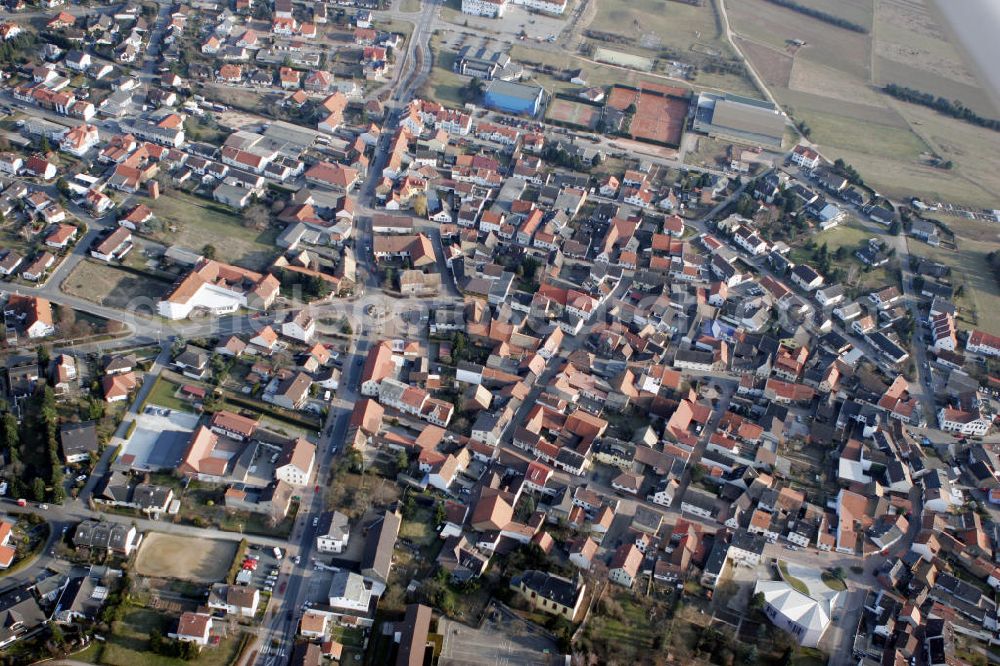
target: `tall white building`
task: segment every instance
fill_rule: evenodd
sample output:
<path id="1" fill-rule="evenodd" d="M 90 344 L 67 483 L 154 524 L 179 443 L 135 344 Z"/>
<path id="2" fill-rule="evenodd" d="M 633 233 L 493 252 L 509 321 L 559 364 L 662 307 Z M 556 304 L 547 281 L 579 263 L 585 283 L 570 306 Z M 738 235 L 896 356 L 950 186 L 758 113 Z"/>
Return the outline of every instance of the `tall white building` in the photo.
<path id="1" fill-rule="evenodd" d="M 507 0 L 462 0 L 462 12 L 474 16 L 484 16 L 494 18 L 499 18 L 503 16 L 506 10 L 507 4 Z"/>
<path id="2" fill-rule="evenodd" d="M 514 0 L 515 4 L 521 5 L 535 10 L 556 15 L 560 15 L 565 11 L 566 5 L 566 0 Z"/>

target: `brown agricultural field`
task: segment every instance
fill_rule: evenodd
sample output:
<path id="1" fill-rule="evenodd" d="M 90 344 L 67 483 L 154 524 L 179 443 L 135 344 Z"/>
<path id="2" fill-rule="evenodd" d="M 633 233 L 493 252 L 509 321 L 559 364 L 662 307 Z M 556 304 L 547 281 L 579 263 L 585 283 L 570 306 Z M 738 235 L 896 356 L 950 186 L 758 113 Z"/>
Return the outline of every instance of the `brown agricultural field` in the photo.
<path id="1" fill-rule="evenodd" d="M 807 44 L 799 50 L 795 58 L 805 58 L 837 69 L 863 80 L 868 80 L 870 36 L 842 29 L 762 0 L 729 0 L 726 5 L 733 31 L 749 39 L 770 46 L 781 51 L 793 40 L 802 40 Z"/>
<path id="2" fill-rule="evenodd" d="M 944 160 L 951 160 L 954 164 L 953 170 L 937 170 L 943 179 L 950 181 L 964 181 L 978 190 L 978 195 L 966 202 L 986 208 L 1000 208 L 1000 133 L 944 116 L 929 108 L 895 101 L 893 106 L 903 118 L 909 122 L 912 129 Z"/>
<path id="3" fill-rule="evenodd" d="M 796 58 L 790 74 L 788 88 L 793 91 L 815 95 L 824 99 L 822 109 L 840 112 L 841 103 L 848 103 L 855 106 L 870 106 L 882 109 L 886 108 L 888 97 L 874 89 L 867 82 L 838 70 L 805 58 Z M 781 90 L 775 93 L 780 97 L 784 94 Z"/>
<path id="4" fill-rule="evenodd" d="M 794 58 L 789 54 L 768 46 L 743 38 L 737 38 L 737 44 L 742 51 L 753 64 L 756 71 L 764 80 L 768 86 L 784 88 L 788 87 L 793 70 Z"/>

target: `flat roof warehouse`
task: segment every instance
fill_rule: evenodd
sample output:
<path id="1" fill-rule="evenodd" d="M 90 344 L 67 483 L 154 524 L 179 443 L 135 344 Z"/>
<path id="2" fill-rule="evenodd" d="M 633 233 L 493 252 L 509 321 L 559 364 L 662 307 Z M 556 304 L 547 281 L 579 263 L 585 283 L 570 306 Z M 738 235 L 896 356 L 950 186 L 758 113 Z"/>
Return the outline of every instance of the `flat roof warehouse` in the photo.
<path id="1" fill-rule="evenodd" d="M 693 129 L 714 136 L 720 136 L 734 140 L 776 148 L 780 148 L 783 140 L 786 122 L 784 117 L 772 103 L 729 94 L 720 95 L 709 93 L 700 93 L 698 100 Z"/>
<path id="2" fill-rule="evenodd" d="M 539 86 L 505 81 L 498 79 L 491 81 L 488 87 L 488 91 L 493 94 L 501 95 L 527 101 L 531 101 L 537 98 L 544 90 Z"/>

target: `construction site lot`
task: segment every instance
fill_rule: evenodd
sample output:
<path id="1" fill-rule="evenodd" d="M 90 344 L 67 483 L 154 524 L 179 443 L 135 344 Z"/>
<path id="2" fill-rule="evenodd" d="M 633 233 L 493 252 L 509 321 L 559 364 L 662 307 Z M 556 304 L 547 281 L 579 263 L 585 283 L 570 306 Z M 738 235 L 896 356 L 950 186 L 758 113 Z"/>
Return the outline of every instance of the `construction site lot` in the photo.
<path id="1" fill-rule="evenodd" d="M 128 271 L 107 264 L 89 260 L 84 260 L 79 263 L 62 283 L 61 288 L 64 292 L 90 301 L 102 306 L 131 310 L 155 311 L 157 302 L 165 295 L 171 286 L 169 282 Z"/>
<path id="2" fill-rule="evenodd" d="M 555 123 L 593 130 L 597 128 L 602 116 L 602 108 L 598 106 L 560 97 L 553 97 L 548 105 L 546 119 Z"/>
<path id="3" fill-rule="evenodd" d="M 244 226 L 242 217 L 219 204 L 177 190 L 166 194 L 148 204 L 154 213 L 164 224 L 164 231 L 157 234 L 155 239 L 167 245 L 176 245 L 200 253 L 210 244 L 215 250 L 215 258 L 220 261 L 237 265 L 253 270 L 262 270 L 268 266 L 278 251 L 273 242 L 278 232 L 274 226 L 262 231 Z"/>
<path id="4" fill-rule="evenodd" d="M 888 96 L 880 88 L 892 82 L 951 100 L 957 99 L 986 117 L 994 117 L 997 113 L 942 30 L 925 0 L 884 0 L 874 5 L 872 0 L 809 0 L 806 5 L 860 25 L 869 32 L 854 32 L 763 0 L 730 0 L 726 5 L 735 41 L 777 100 L 796 122 L 808 128 L 808 136 L 830 160 L 841 158 L 856 168 L 870 186 L 893 198 L 903 199 L 914 196 L 985 208 L 996 208 L 1000 186 L 1000 169 L 990 167 L 1000 154 L 1000 134 Z M 937 166 L 950 161 L 951 169 Z"/>
<path id="5" fill-rule="evenodd" d="M 223 581 L 233 561 L 237 547 L 235 542 L 198 538 L 185 537 L 155 532 L 149 532 L 141 544 L 135 563 L 136 572 L 145 576 L 161 578 L 173 578 L 200 583 L 211 583 Z"/>

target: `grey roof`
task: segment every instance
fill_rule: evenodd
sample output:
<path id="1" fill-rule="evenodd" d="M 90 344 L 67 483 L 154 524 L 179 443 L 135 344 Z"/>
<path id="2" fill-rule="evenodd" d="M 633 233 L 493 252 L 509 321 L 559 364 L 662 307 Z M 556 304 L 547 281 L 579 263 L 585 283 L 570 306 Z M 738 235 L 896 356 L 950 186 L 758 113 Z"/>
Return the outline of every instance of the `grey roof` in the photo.
<path id="1" fill-rule="evenodd" d="M 62 425 L 60 432 L 60 439 L 64 456 L 79 455 L 98 451 L 98 442 L 95 421 L 82 422 Z"/>
<path id="2" fill-rule="evenodd" d="M 686 491 L 683 497 L 682 504 L 686 504 L 714 512 L 717 507 L 717 497 L 699 489 L 694 487 L 689 487 Z"/>
<path id="3" fill-rule="evenodd" d="M 739 549 L 758 554 L 762 554 L 766 546 L 767 540 L 762 534 L 752 534 L 743 529 L 739 529 L 733 535 L 730 545 Z"/>
<path id="4" fill-rule="evenodd" d="M 139 509 L 146 510 L 165 507 L 169 499 L 172 495 L 172 491 L 169 487 L 146 484 L 139 484 L 134 489 L 132 495 L 132 501 Z"/>
<path id="5" fill-rule="evenodd" d="M 487 93 L 503 95 L 509 97 L 530 101 L 536 100 L 543 90 L 540 86 L 511 82 L 497 79 L 490 82 L 486 90 Z"/>
<path id="6" fill-rule="evenodd" d="M 522 584 L 528 589 L 543 598 L 571 608 L 575 607 L 582 592 L 582 587 L 579 583 L 579 579 L 574 580 L 554 575 L 545 571 L 531 570 L 526 570 L 512 581 L 512 586 Z"/>
<path id="7" fill-rule="evenodd" d="M 104 477 L 102 484 L 98 493 L 98 498 L 106 501 L 124 503 L 128 502 L 129 497 L 130 483 L 129 478 L 124 471 L 118 470 L 113 470 Z"/>
<path id="8" fill-rule="evenodd" d="M 129 527 L 123 524 L 101 521 L 87 520 L 80 523 L 77 528 L 73 540 L 76 546 L 85 546 L 93 548 L 101 548 L 118 551 L 123 551 L 129 530 Z"/>
<path id="9" fill-rule="evenodd" d="M 338 539 L 342 538 L 349 533 L 349 521 L 346 515 L 338 511 L 324 513 L 321 517 L 317 529 L 317 535 L 323 535 Z"/>
<path id="10" fill-rule="evenodd" d="M 195 251 L 177 246 L 170 246 L 166 251 L 164 256 L 175 263 L 187 265 L 196 265 L 203 257 Z"/>
<path id="11" fill-rule="evenodd" d="M 711 117 L 711 125 L 720 130 L 729 130 L 743 134 L 749 134 L 773 139 L 780 143 L 784 134 L 785 120 L 783 116 L 764 102 L 736 96 L 727 95 L 715 101 Z"/>
<path id="12" fill-rule="evenodd" d="M 365 545 L 361 562 L 361 572 L 365 575 L 377 578 L 384 582 L 388 580 L 392 557 L 401 521 L 400 516 L 393 512 L 387 511 L 377 524 L 370 528 L 367 540 Z"/>
<path id="13" fill-rule="evenodd" d="M 366 602 L 370 596 L 370 592 L 365 583 L 365 579 L 357 573 L 341 570 L 334 574 L 330 585 L 328 597 L 333 598 L 345 599 L 356 604 Z"/>
<path id="14" fill-rule="evenodd" d="M 71 613 L 84 616 L 90 619 L 95 619 L 105 596 L 95 593 L 99 583 L 88 575 L 69 579 L 57 602 L 55 612 L 57 616 L 62 613 Z"/>
<path id="15" fill-rule="evenodd" d="M 174 359 L 174 363 L 199 369 L 204 368 L 208 363 L 209 357 L 207 352 L 189 345 Z"/>
<path id="16" fill-rule="evenodd" d="M 18 635 L 34 629 L 46 621 L 46 616 L 38 603 L 31 590 L 33 582 L 28 582 L 0 593 L 0 643 L 5 643 L 13 639 Z"/>

